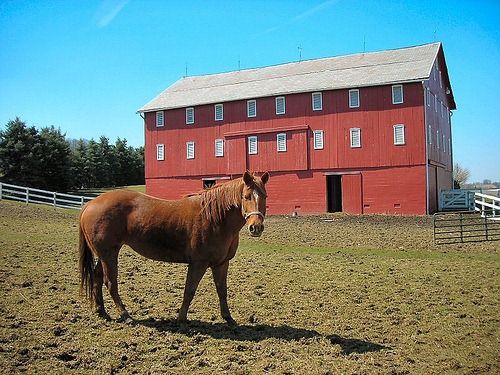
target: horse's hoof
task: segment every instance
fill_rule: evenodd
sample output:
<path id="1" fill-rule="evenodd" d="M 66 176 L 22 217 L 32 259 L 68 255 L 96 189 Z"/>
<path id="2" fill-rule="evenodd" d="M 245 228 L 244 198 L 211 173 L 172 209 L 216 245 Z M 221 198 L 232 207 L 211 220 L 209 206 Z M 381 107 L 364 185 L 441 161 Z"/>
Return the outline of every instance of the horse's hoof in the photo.
<path id="1" fill-rule="evenodd" d="M 238 325 L 238 323 L 231 317 L 230 317 L 226 319 L 227 323 L 230 327 L 237 327 Z"/>
<path id="2" fill-rule="evenodd" d="M 183 321 L 185 322 L 179 322 L 179 327 L 177 332 L 180 333 L 187 333 L 188 331 L 187 322 Z"/>
<path id="3" fill-rule="evenodd" d="M 131 325 L 135 323 L 135 320 L 127 313 L 122 314 L 122 315 L 120 320 L 125 323 Z"/>
<path id="4" fill-rule="evenodd" d="M 103 319 L 109 322 L 110 321 L 112 320 L 110 316 L 104 311 L 97 311 L 98 316 Z"/>

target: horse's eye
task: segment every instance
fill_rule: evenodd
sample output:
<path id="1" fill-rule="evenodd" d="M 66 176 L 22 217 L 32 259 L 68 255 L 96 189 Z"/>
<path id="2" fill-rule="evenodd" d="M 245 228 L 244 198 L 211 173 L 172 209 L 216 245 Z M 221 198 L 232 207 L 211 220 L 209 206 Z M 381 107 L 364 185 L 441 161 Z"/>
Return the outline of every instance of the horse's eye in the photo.
<path id="1" fill-rule="evenodd" d="M 245 200 L 250 201 L 251 199 L 251 195 L 245 195 L 244 198 Z"/>

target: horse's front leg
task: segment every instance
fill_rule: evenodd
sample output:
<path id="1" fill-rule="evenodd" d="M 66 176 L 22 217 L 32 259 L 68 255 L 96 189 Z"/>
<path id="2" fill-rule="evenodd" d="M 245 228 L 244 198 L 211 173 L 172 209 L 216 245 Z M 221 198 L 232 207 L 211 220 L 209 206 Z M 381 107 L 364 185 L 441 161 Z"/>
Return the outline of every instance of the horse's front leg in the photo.
<path id="1" fill-rule="evenodd" d="M 234 326 L 238 324 L 231 316 L 228 305 L 227 300 L 227 278 L 229 263 L 229 261 L 227 261 L 221 265 L 217 267 L 212 267 L 213 278 L 215 283 L 219 299 L 222 318 L 226 320 L 229 325 Z"/>
<path id="2" fill-rule="evenodd" d="M 198 286 L 208 267 L 208 264 L 201 264 L 189 263 L 187 277 L 184 292 L 183 302 L 178 316 L 178 321 L 181 326 L 181 330 L 185 329 L 187 321 L 187 313 L 191 302 L 194 296 Z"/>

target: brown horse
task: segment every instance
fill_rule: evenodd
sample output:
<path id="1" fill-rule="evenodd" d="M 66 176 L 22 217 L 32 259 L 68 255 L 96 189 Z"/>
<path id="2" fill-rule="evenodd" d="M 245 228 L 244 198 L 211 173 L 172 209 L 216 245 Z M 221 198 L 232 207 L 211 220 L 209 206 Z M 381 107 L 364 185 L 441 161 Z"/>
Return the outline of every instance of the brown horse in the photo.
<path id="1" fill-rule="evenodd" d="M 154 260 L 189 264 L 182 305 L 177 318 L 183 328 L 187 321 L 187 312 L 196 290 L 207 268 L 211 268 L 219 299 L 222 317 L 231 325 L 236 324 L 231 316 L 227 302 L 227 275 L 230 259 L 234 258 L 239 242 L 239 232 L 246 223 L 252 236 L 260 236 L 265 228 L 263 223 L 266 212 L 266 195 L 265 185 L 269 177 L 267 171 L 260 178 L 246 171 L 243 177 L 211 188 L 175 201 L 162 200 L 129 190 L 117 190 L 106 193 L 87 203 L 80 215 L 80 259 L 81 289 L 95 306 L 98 314 L 106 319 L 110 319 L 104 308 L 102 286 L 106 285 L 123 321 L 133 322 L 118 293 L 118 256 L 120 248 L 126 244 L 143 256 Z M 95 263 L 94 256 L 99 259 Z"/>

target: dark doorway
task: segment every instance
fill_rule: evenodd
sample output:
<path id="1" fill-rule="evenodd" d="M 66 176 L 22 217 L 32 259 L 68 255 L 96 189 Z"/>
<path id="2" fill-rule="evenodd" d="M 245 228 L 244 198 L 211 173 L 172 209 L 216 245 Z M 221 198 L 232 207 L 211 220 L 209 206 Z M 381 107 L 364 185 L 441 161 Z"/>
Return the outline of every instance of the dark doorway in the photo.
<path id="1" fill-rule="evenodd" d="M 215 186 L 216 182 L 216 180 L 203 180 L 203 187 L 204 189 L 208 189 L 214 186 Z"/>
<path id="2" fill-rule="evenodd" d="M 342 175 L 326 175 L 327 189 L 327 212 L 342 212 Z"/>

